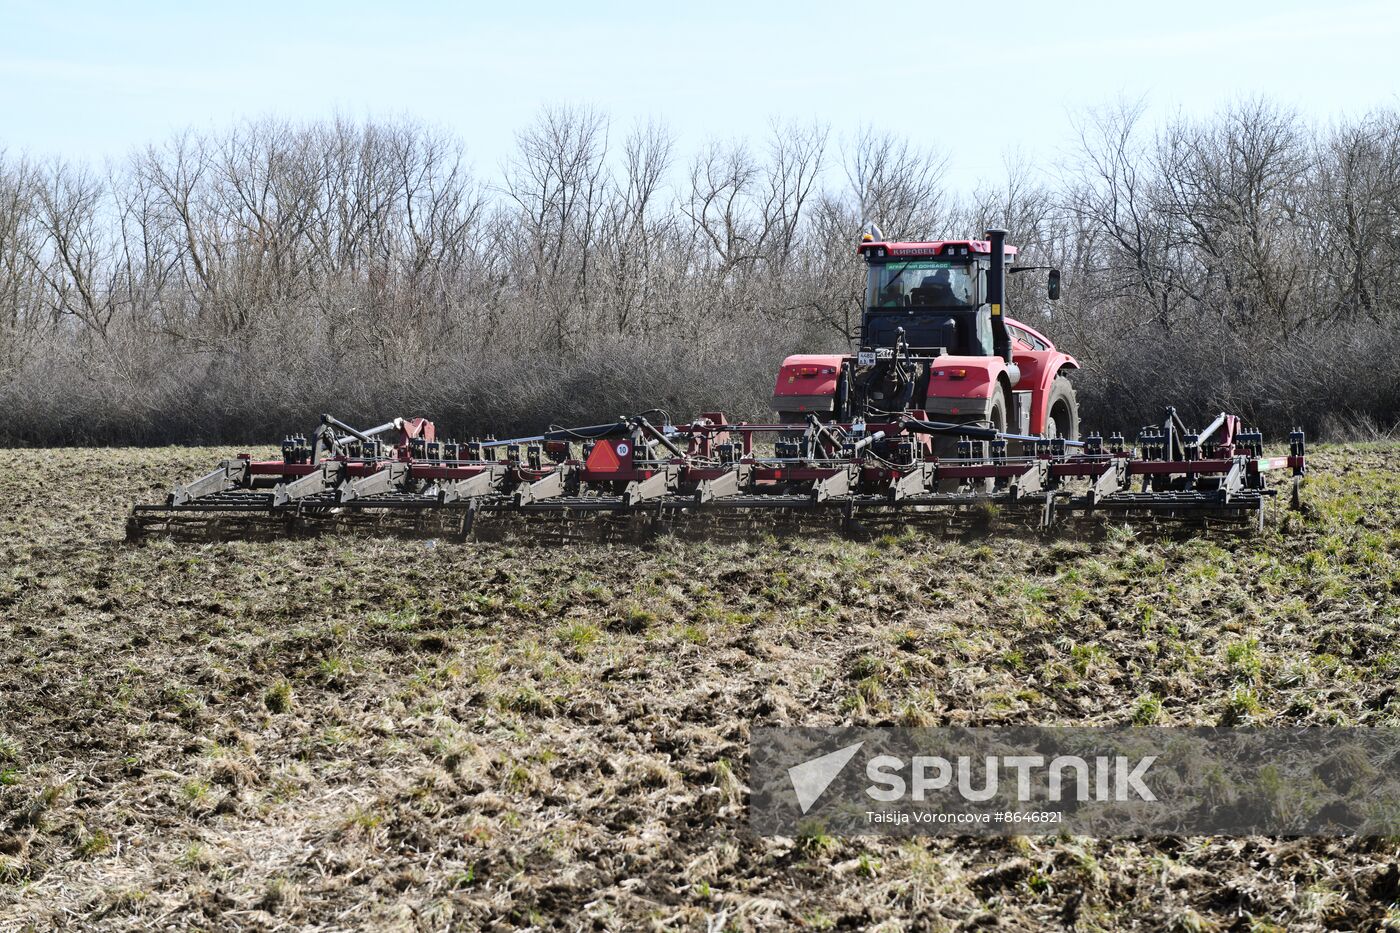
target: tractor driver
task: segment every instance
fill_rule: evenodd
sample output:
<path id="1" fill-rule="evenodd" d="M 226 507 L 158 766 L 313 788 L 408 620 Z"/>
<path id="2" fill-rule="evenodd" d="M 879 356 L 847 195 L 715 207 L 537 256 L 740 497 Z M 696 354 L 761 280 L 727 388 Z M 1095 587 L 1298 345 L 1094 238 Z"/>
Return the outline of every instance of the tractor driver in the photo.
<path id="1" fill-rule="evenodd" d="M 950 274 L 948 269 L 938 269 L 933 275 L 924 277 L 921 282 L 918 290 L 925 303 L 931 306 L 943 306 L 954 305 L 963 303 L 954 291 L 950 281 Z"/>

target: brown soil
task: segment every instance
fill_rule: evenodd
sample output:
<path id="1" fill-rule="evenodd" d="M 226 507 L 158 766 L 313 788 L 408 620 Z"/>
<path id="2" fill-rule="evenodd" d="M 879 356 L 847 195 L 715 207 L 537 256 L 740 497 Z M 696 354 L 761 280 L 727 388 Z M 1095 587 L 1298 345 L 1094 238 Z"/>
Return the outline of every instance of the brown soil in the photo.
<path id="1" fill-rule="evenodd" d="M 1400 925 L 1400 841 L 1238 838 L 762 839 L 746 831 L 747 732 L 755 724 L 1400 724 L 1400 479 L 1393 445 L 1321 449 L 1303 516 L 1274 508 L 1265 534 L 1187 539 L 1115 532 L 1096 539 L 991 536 L 969 541 L 906 534 L 857 543 L 828 534 L 719 542 L 664 538 L 643 544 L 465 543 L 356 535 L 256 542 L 123 544 L 125 513 L 228 454 L 214 449 L 0 451 L 0 929 L 259 928 L 864 929 L 1027 928 L 1350 929 Z"/>

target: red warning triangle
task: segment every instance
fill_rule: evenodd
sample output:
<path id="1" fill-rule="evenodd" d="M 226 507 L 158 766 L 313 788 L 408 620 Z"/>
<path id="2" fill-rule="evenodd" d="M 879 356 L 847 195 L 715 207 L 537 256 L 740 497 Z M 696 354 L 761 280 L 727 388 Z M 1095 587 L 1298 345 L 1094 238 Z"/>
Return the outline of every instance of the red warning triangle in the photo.
<path id="1" fill-rule="evenodd" d="M 621 465 L 611 442 L 605 440 L 596 444 L 590 453 L 585 464 L 587 471 L 601 473 L 618 472 Z"/>

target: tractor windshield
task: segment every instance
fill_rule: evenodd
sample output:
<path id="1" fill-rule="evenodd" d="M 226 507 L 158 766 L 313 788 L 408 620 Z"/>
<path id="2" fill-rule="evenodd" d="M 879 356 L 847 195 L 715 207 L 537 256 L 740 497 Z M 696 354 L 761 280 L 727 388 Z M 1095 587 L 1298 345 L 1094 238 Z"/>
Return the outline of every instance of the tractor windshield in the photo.
<path id="1" fill-rule="evenodd" d="M 974 279 L 970 265 L 943 260 L 898 260 L 881 263 L 872 263 L 869 268 L 867 291 L 867 306 L 874 308 L 918 307 L 968 307 L 975 304 Z"/>

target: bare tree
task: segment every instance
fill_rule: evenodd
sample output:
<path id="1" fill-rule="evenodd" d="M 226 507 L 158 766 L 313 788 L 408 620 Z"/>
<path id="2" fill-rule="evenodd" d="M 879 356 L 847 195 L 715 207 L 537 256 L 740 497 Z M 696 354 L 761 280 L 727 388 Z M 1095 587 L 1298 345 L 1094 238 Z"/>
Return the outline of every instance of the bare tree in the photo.
<path id="1" fill-rule="evenodd" d="M 1318 128 L 1265 101 L 1246 101 L 1204 118 L 1167 120 L 1152 131 L 1141 104 L 1118 104 L 1077 120 L 1078 152 L 1062 167 L 1009 158 L 1003 181 L 955 196 L 943 186 L 946 157 L 894 135 L 862 129 L 833 154 L 825 126 L 775 123 L 765 140 L 709 142 L 684 160 L 663 124 L 638 124 L 611 148 L 606 116 L 585 108 L 548 108 L 523 128 L 496 184 L 474 179 L 455 135 L 409 120 L 250 121 L 213 134 L 181 133 L 105 170 L 0 157 L 0 397 L 10 438 L 24 441 L 250 439 L 301 425 L 307 411 L 330 407 L 354 419 L 425 410 L 463 432 L 615 415 L 629 406 L 663 403 L 677 412 L 723 406 L 761 417 L 777 359 L 791 350 L 849 350 L 862 314 L 864 265 L 854 251 L 862 224 L 875 220 L 890 239 L 976 236 L 989 225 L 1010 227 L 1020 263 L 1064 270 L 1064 299 L 1048 304 L 1042 274 L 1013 275 L 1008 297 L 1016 315 L 1039 325 L 1085 364 L 1077 378 L 1087 421 L 1109 429 L 1157 419 L 1164 401 L 1236 407 L 1265 425 L 1389 422 L 1400 401 L 1391 361 L 1400 343 L 1400 121 L 1392 109 Z"/>
<path id="2" fill-rule="evenodd" d="M 799 243 L 802 233 L 803 211 L 814 191 L 824 166 L 824 158 L 829 130 L 822 126 L 785 126 L 775 123 L 771 129 L 760 213 L 760 246 L 768 255 L 770 266 L 780 270 L 786 267 Z"/>
<path id="3" fill-rule="evenodd" d="M 0 149 L 0 324 L 11 329 L 34 325 L 39 299 L 39 275 L 34 259 L 40 255 L 42 236 L 35 207 L 36 167 L 23 160 L 13 162 L 7 161 L 5 152 Z"/>
<path id="4" fill-rule="evenodd" d="M 1217 121 L 1202 124 L 1179 120 L 1170 124 L 1157 143 L 1165 214 L 1183 247 L 1174 265 L 1193 297 L 1229 312 L 1242 324 L 1267 322 L 1289 329 L 1299 318 L 1301 274 L 1293 224 L 1299 210 L 1299 180 L 1306 166 L 1304 139 L 1295 116 L 1259 99 L 1231 108 Z"/>
<path id="5" fill-rule="evenodd" d="M 621 170 L 609 193 L 599 242 L 602 259 L 607 265 L 607 299 L 610 313 L 609 330 L 612 335 L 624 335 L 634 328 L 647 329 L 651 323 L 647 314 L 663 285 L 665 268 L 664 253 L 675 230 L 675 220 L 665 199 L 664 183 L 673 159 L 674 138 L 662 125 L 652 122 L 637 125 L 623 141 Z"/>
<path id="6" fill-rule="evenodd" d="M 526 290 L 548 313 L 555 350 L 564 351 L 575 336 L 574 322 L 589 315 L 593 298 L 590 278 L 592 254 L 604 202 L 608 123 L 598 111 L 576 108 L 546 108 L 536 123 L 517 135 L 519 153 L 507 170 L 505 191 L 519 210 L 520 234 L 528 265 L 516 271 L 523 276 Z"/>
<path id="7" fill-rule="evenodd" d="M 1305 243 L 1313 244 L 1331 260 L 1318 267 L 1313 306 L 1328 309 L 1327 318 L 1344 321 L 1360 317 L 1379 322 L 1400 305 L 1400 114 L 1392 111 L 1375 113 L 1337 127 L 1331 134 L 1316 142 L 1311 171 L 1305 185 L 1306 208 L 1301 212 Z"/>
<path id="8" fill-rule="evenodd" d="M 907 141 L 886 133 L 879 133 L 868 127 L 862 129 L 847 148 L 845 156 L 846 177 L 854 200 L 855 212 L 862 222 L 876 222 L 888 239 L 915 239 L 932 235 L 943 226 L 945 199 L 943 180 L 947 166 L 947 154 L 916 148 Z"/>
<path id="9" fill-rule="evenodd" d="M 109 285 L 115 251 L 107 209 L 108 190 L 100 177 L 89 169 L 55 161 L 34 190 L 38 214 L 38 224 L 45 237 L 40 251 L 32 252 L 29 259 L 46 284 L 52 313 L 57 318 L 68 316 L 81 322 L 92 332 L 105 338 L 116 309 Z"/>
<path id="10" fill-rule="evenodd" d="M 760 256 L 759 243 L 763 236 L 760 218 L 755 216 L 752 201 L 759 177 L 759 167 L 746 147 L 739 143 L 724 144 L 712 141 L 691 161 L 689 195 L 680 207 L 691 223 L 694 235 L 704 244 L 717 268 L 718 277 L 722 280 L 744 264 L 756 262 Z"/>

